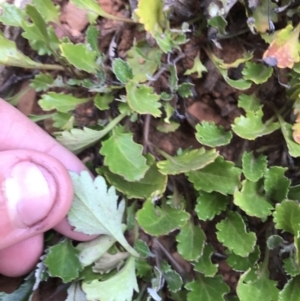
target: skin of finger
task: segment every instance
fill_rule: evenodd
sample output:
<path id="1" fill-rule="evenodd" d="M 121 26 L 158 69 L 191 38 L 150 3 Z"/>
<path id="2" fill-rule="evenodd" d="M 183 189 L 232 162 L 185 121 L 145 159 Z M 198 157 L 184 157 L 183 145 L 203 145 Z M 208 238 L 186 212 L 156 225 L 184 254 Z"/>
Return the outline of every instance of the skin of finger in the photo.
<path id="1" fill-rule="evenodd" d="M 37 262 L 43 251 L 43 236 L 41 233 L 40 235 L 34 236 L 30 238 L 5 249 L 0 250 L 0 273 L 6 276 L 13 277 L 20 276 L 26 274 L 32 270 L 35 266 Z"/>
<path id="2" fill-rule="evenodd" d="M 86 169 L 85 165 L 73 154 L 61 145 L 54 139 L 46 133 L 38 126 L 32 122 L 24 115 L 1 98 L 0 101 L 0 119 L 1 123 L 0 138 L 0 151 L 21 149 L 26 150 L 33 150 L 45 153 L 57 159 L 65 166 L 67 170 L 78 173 Z M 59 232 L 73 239 L 84 241 L 93 239 L 95 236 L 89 236 L 72 230 L 65 217 L 55 228 Z"/>
<path id="3" fill-rule="evenodd" d="M 30 150 L 15 150 L 0 152 L 1 171 L 0 174 L 0 184 L 2 188 L 0 192 L 0 249 L 6 248 L 18 242 L 44 232 L 51 228 L 62 220 L 70 208 L 73 196 L 73 186 L 69 174 L 63 165 L 56 159 L 46 154 Z M 5 179 L 9 178 L 13 167 L 20 162 L 30 162 L 42 167 L 52 176 L 51 181 L 48 181 L 48 185 L 54 185 L 50 189 L 55 192 L 55 200 L 47 216 L 33 225 L 22 228 L 17 227 L 11 220 L 8 210 L 8 201 L 3 190 Z M 39 208 L 32 208 L 32 210 L 39 210 Z"/>

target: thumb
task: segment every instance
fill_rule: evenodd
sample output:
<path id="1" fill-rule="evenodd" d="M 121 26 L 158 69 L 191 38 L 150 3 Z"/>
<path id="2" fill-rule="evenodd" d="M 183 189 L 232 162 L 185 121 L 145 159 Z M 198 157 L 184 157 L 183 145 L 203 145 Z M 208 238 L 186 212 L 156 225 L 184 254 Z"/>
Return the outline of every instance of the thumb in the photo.
<path id="1" fill-rule="evenodd" d="M 0 249 L 3 249 L 36 235 L 44 232 L 53 227 L 61 221 L 67 213 L 71 205 L 73 194 L 72 183 L 66 168 L 56 159 L 46 154 L 30 150 L 14 150 L 0 152 L 0 179 L 2 188 L 0 191 Z"/>

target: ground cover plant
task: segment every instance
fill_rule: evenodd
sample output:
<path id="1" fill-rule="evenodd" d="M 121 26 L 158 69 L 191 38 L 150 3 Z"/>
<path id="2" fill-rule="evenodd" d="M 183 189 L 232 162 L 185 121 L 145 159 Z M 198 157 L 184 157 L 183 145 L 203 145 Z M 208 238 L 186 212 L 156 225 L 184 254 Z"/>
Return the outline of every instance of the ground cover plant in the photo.
<path id="1" fill-rule="evenodd" d="M 165 0 L 114 1 L 74 0 L 69 1 L 33 0 L 23 8 L 13 3 L 1 3 L 0 63 L 2 70 L 0 95 L 18 107 L 29 91 L 34 92 L 33 103 L 37 100 L 39 107 L 31 108 L 29 118 L 41 125 L 61 143 L 81 158 L 95 176 L 95 180 L 86 172 L 71 174 L 75 192 L 73 204 L 68 215 L 69 223 L 82 233 L 101 235 L 91 242 L 78 243 L 62 237 L 49 230 L 45 237 L 45 252 L 33 273 L 27 276 L 16 290 L 0 292 L 0 300 L 27 300 L 128 301 L 132 300 L 245 301 L 298 301 L 300 294 L 300 207 L 299 202 L 300 110 L 299 1 L 227 1 Z M 79 12 L 80 18 L 72 23 L 71 15 Z M 26 85 L 15 85 L 29 79 Z"/>

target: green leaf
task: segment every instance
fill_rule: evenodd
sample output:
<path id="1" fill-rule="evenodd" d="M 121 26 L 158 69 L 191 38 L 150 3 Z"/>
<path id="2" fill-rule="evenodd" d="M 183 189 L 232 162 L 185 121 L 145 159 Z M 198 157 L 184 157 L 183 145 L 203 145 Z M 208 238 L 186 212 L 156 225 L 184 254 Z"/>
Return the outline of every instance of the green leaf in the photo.
<path id="1" fill-rule="evenodd" d="M 249 140 L 253 140 L 257 138 L 271 133 L 280 128 L 280 124 L 276 122 L 272 122 L 273 118 L 269 119 L 264 124 L 262 121 L 263 116 L 263 112 L 261 109 L 254 112 L 252 111 L 247 112 L 246 117 L 244 116 L 237 117 L 234 121 L 234 124 L 232 125 L 232 129 L 236 134 L 242 138 Z"/>
<path id="2" fill-rule="evenodd" d="M 244 211 L 250 216 L 254 216 L 260 218 L 265 218 L 270 215 L 273 209 L 273 206 L 264 195 L 260 193 L 261 186 L 260 182 L 252 182 L 248 180 L 244 180 L 242 183 L 242 187 L 241 191 L 234 191 L 234 203 Z"/>
<path id="3" fill-rule="evenodd" d="M 187 301 L 224 301 L 224 295 L 229 293 L 230 289 L 224 282 L 221 275 L 217 275 L 216 277 L 210 278 L 202 276 L 197 277 L 197 280 L 195 280 L 186 284 L 185 287 L 189 291 Z"/>
<path id="4" fill-rule="evenodd" d="M 87 12 L 89 21 L 90 23 L 94 23 L 98 17 L 99 16 L 110 19 L 115 20 L 123 21 L 127 22 L 131 21 L 130 19 L 114 16 L 110 14 L 105 12 L 100 6 L 97 1 L 93 0 L 71 0 L 71 2 L 75 4 L 75 6 L 84 10 Z"/>
<path id="5" fill-rule="evenodd" d="M 155 163 L 155 159 L 152 155 L 148 154 L 146 155 L 147 161 L 147 165 L 150 166 L 144 177 L 140 180 L 135 182 L 127 182 L 124 178 L 109 171 L 109 169 L 104 167 L 102 169 L 105 176 L 111 185 L 115 186 L 117 190 L 125 194 L 129 199 L 133 198 L 142 199 L 150 198 L 154 193 L 157 195 L 162 195 L 166 188 L 167 180 L 167 176 L 160 173 Z"/>
<path id="6" fill-rule="evenodd" d="M 133 133 L 123 133 L 121 127 L 117 127 L 113 132 L 111 137 L 102 143 L 102 147 L 99 152 L 104 156 L 104 165 L 108 167 L 110 171 L 114 173 L 122 176 L 128 181 L 137 181 L 143 178 L 149 167 L 146 163 L 146 158 L 142 154 L 143 149 L 142 145 L 138 144 L 133 141 Z"/>
<path id="7" fill-rule="evenodd" d="M 79 276 L 79 272 L 82 268 L 78 256 L 78 251 L 73 246 L 70 240 L 66 239 L 60 243 L 49 248 L 49 250 L 43 263 L 48 267 L 49 274 L 53 277 L 58 277 L 62 279 L 65 284 L 75 279 Z"/>
<path id="8" fill-rule="evenodd" d="M 90 25 L 87 30 L 86 33 L 86 41 L 89 45 L 92 50 L 96 52 L 99 57 L 101 54 L 98 44 L 99 30 L 94 26 Z"/>
<path id="9" fill-rule="evenodd" d="M 179 209 L 175 209 L 163 203 L 161 207 L 153 205 L 149 199 L 144 204 L 142 209 L 139 210 L 136 215 L 136 219 L 138 223 L 143 229 L 147 233 L 154 236 L 158 236 L 165 235 L 179 228 L 181 228 L 186 224 L 190 217 L 188 213 Z"/>
<path id="10" fill-rule="evenodd" d="M 261 84 L 267 81 L 271 76 L 273 72 L 273 69 L 270 67 L 268 67 L 261 63 L 259 64 L 252 62 L 246 62 L 243 70 L 242 73 L 244 75 L 244 79 L 253 81 L 256 84 Z"/>
<path id="11" fill-rule="evenodd" d="M 244 257 L 248 256 L 254 249 L 256 241 L 256 237 L 255 233 L 246 231 L 246 226 L 243 220 L 239 214 L 235 212 L 228 212 L 227 217 L 216 225 L 217 230 L 217 237 L 220 242 L 226 247 L 237 255 Z"/>
<path id="12" fill-rule="evenodd" d="M 88 266 L 92 264 L 98 259 L 106 252 L 107 252 L 112 245 L 117 241 L 114 237 L 107 235 L 102 235 L 90 241 L 81 243 L 80 243 L 75 247 L 78 251 L 78 257 L 83 267 L 84 267 Z"/>
<path id="13" fill-rule="evenodd" d="M 255 182 L 262 178 L 265 171 L 266 171 L 267 165 L 267 157 L 263 155 L 261 155 L 256 158 L 253 156 L 253 152 L 244 152 L 242 158 L 242 160 L 243 172 L 246 178 L 250 181 Z"/>
<path id="14" fill-rule="evenodd" d="M 161 117 L 161 110 L 158 109 L 162 106 L 159 102 L 160 96 L 153 92 L 153 88 L 145 85 L 141 86 L 137 86 L 133 81 L 129 81 L 126 85 L 127 99 L 129 105 L 132 110 L 140 114 L 150 114 L 156 117 Z"/>
<path id="15" fill-rule="evenodd" d="M 163 155 L 168 159 L 158 162 L 157 165 L 161 173 L 167 175 L 169 174 L 174 175 L 186 172 L 198 170 L 203 168 L 212 162 L 218 157 L 218 153 L 214 150 L 207 151 L 203 148 L 183 152 L 182 154 L 175 157 L 170 156 L 166 154 Z"/>
<path id="16" fill-rule="evenodd" d="M 163 273 L 163 275 L 167 283 L 167 286 L 170 292 L 176 292 L 180 290 L 182 286 L 183 282 L 181 276 L 175 271 L 170 267 L 171 266 L 164 261 L 163 261 L 161 265 L 161 269 Z"/>
<path id="17" fill-rule="evenodd" d="M 64 70 L 62 66 L 56 65 L 45 65 L 38 63 L 35 62 L 25 55 L 19 51 L 17 49 L 15 42 L 11 41 L 7 39 L 0 33 L 0 43 L 1 47 L 0 56 L 0 64 L 2 64 L 8 66 L 18 67 L 30 69 L 41 69 Z"/>
<path id="18" fill-rule="evenodd" d="M 151 257 L 155 257 L 155 256 L 150 250 L 147 243 L 144 241 L 140 239 L 137 239 L 134 245 L 135 250 L 144 258 Z"/>
<path id="19" fill-rule="evenodd" d="M 59 23 L 59 20 L 60 10 L 59 6 L 55 6 L 51 0 L 32 0 L 32 3 L 39 12 L 45 21 L 46 22 L 52 22 Z"/>
<path id="20" fill-rule="evenodd" d="M 77 105 L 78 105 L 86 102 L 90 100 L 86 98 L 78 98 L 73 96 L 69 94 L 52 92 L 50 92 L 46 94 L 43 94 L 41 99 L 39 100 L 39 104 L 42 108 L 45 111 L 49 111 L 55 109 L 56 109 L 61 112 L 66 113 L 71 110 L 75 109 Z"/>
<path id="21" fill-rule="evenodd" d="M 225 195 L 228 194 L 233 194 L 236 189 L 240 186 L 240 180 L 241 170 L 235 167 L 233 163 L 228 161 L 225 161 L 224 158 L 219 156 L 213 163 L 211 163 L 200 170 L 189 172 L 187 174 L 189 181 L 193 183 L 196 190 L 202 190 L 208 192 L 215 191 Z"/>
<path id="22" fill-rule="evenodd" d="M 104 179 L 98 175 L 94 181 L 91 176 L 87 171 L 82 171 L 79 175 L 74 173 L 70 173 L 74 189 L 74 197 L 71 209 L 68 214 L 68 218 L 71 225 L 75 227 L 75 230 L 89 235 L 100 234 L 112 235 L 128 252 L 135 256 L 139 256 L 137 252 L 131 247 L 123 235 L 122 220 L 125 207 L 125 203 L 123 199 L 118 205 L 118 197 L 113 186 L 108 189 Z"/>
<path id="23" fill-rule="evenodd" d="M 237 294 L 240 300 L 241 301 L 255 301 L 259 300 L 270 301 L 278 300 L 278 294 L 279 290 L 276 286 L 277 282 L 269 279 L 268 275 L 266 273 L 258 272 L 253 280 L 252 276 L 249 280 L 247 277 L 252 269 L 247 270 L 240 278 L 237 287 Z"/>
<path id="24" fill-rule="evenodd" d="M 279 119 L 282 133 L 286 142 L 289 152 L 290 156 L 294 157 L 296 158 L 300 156 L 300 145 L 294 141 L 292 134 L 293 130 L 292 129 L 292 125 L 283 121 L 280 117 Z"/>
<path id="25" fill-rule="evenodd" d="M 272 200 L 279 202 L 283 201 L 287 196 L 288 192 L 291 182 L 289 179 L 284 176 L 284 174 L 287 169 L 282 167 L 277 166 L 273 166 L 266 170 L 265 177 L 264 188 L 266 192 L 266 196 Z"/>
<path id="26" fill-rule="evenodd" d="M 177 247 L 177 249 L 179 253 L 182 257 L 188 261 L 195 261 L 199 259 L 202 254 L 205 242 L 206 237 L 203 231 L 200 226 L 201 225 L 196 225 L 191 221 L 188 222 L 188 223 L 181 228 L 180 232 L 176 237 L 176 241 L 178 242 Z"/>
<path id="27" fill-rule="evenodd" d="M 113 60 L 113 64 L 112 65 L 113 71 L 117 78 L 121 83 L 125 84 L 133 78 L 133 75 L 132 70 L 129 66 L 128 63 L 119 58 Z"/>
<path id="28" fill-rule="evenodd" d="M 300 185 L 296 185 L 291 187 L 290 188 L 288 192 L 288 199 L 293 200 L 299 201 L 300 199 Z"/>
<path id="29" fill-rule="evenodd" d="M 208 25 L 217 29 L 219 33 L 226 35 L 226 30 L 225 30 L 228 24 L 226 20 L 222 16 L 218 15 L 213 17 L 208 20 Z"/>
<path id="30" fill-rule="evenodd" d="M 94 101 L 95 106 L 100 110 L 107 110 L 109 109 L 109 105 L 114 99 L 113 95 L 108 93 L 103 95 L 101 95 L 98 93 L 95 98 Z"/>
<path id="31" fill-rule="evenodd" d="M 280 246 L 280 245 L 284 243 L 284 239 L 280 236 L 275 234 L 276 235 L 272 235 L 268 237 L 267 242 L 267 246 L 269 250 L 273 250 Z"/>
<path id="32" fill-rule="evenodd" d="M 192 90 L 192 88 L 190 87 L 194 86 L 193 84 L 189 83 L 182 83 L 182 84 L 178 86 L 177 91 L 179 95 L 183 98 L 191 97 L 193 95 Z"/>
<path id="33" fill-rule="evenodd" d="M 157 32 L 161 33 L 163 29 L 165 26 L 166 20 L 165 16 L 163 12 L 163 2 L 160 0 L 155 0 L 151 1 L 151 5 L 149 7 L 149 2 L 145 1 L 146 0 L 142 0 L 138 2 L 138 6 L 135 12 L 139 18 L 139 22 L 144 25 L 145 30 L 152 34 L 153 36 Z"/>
<path id="34" fill-rule="evenodd" d="M 255 112 L 260 110 L 262 106 L 260 103 L 260 100 L 253 94 L 250 95 L 242 94 L 239 96 L 238 103 L 238 107 L 243 108 L 246 112 L 250 112 L 254 111 Z"/>
<path id="35" fill-rule="evenodd" d="M 214 277 L 218 270 L 218 264 L 213 264 L 211 261 L 211 257 L 213 254 L 214 250 L 212 246 L 213 245 L 208 244 L 206 245 L 205 245 L 202 256 L 199 258 L 198 262 L 194 263 L 192 263 L 194 266 L 194 270 L 204 274 L 205 277 Z"/>
<path id="36" fill-rule="evenodd" d="M 48 73 L 39 73 L 41 74 L 37 74 L 33 80 L 31 80 L 31 82 L 30 86 L 36 90 L 38 92 L 44 91 L 48 90 L 53 83 L 54 81 L 53 77 Z"/>
<path id="37" fill-rule="evenodd" d="M 229 144 L 232 138 L 232 132 L 230 131 L 225 131 L 223 127 L 215 125 L 215 124 L 216 123 L 203 121 L 201 124 L 196 125 L 196 139 L 202 144 L 211 147 L 215 147 Z"/>
<path id="38" fill-rule="evenodd" d="M 25 33 L 24 37 L 26 36 L 26 32 L 27 28 L 35 28 L 37 33 L 38 33 L 39 39 L 47 44 L 49 43 L 49 37 L 47 29 L 47 26 L 45 21 L 41 14 L 40 14 L 35 6 L 28 4 L 27 3 L 25 10 L 27 14 L 31 19 L 33 23 L 25 27 L 25 22 L 23 26 Z"/>
<path id="39" fill-rule="evenodd" d="M 228 197 L 219 193 L 215 192 L 209 193 L 202 191 L 200 191 L 198 197 L 196 201 L 197 203 L 195 207 L 195 210 L 197 214 L 199 219 L 204 221 L 211 220 L 217 215 L 219 214 L 226 209 L 228 202 Z"/>
<path id="40" fill-rule="evenodd" d="M 295 277 L 290 279 L 286 284 L 283 289 L 279 292 L 279 301 L 298 301 L 300 294 L 300 277 L 299 275 Z"/>
<path id="41" fill-rule="evenodd" d="M 159 65 L 162 53 L 160 49 L 156 47 L 150 47 L 146 41 L 140 41 L 130 49 L 127 53 L 128 58 L 127 61 L 128 64 L 132 70 L 133 76 L 133 81 L 137 83 L 141 83 L 149 79 L 148 77 L 151 77 L 157 69 Z"/>
<path id="42" fill-rule="evenodd" d="M 35 280 L 35 279 L 31 273 L 30 275 L 26 277 L 24 282 L 22 283 L 20 287 L 13 292 L 9 294 L 3 293 L 5 292 L 0 292 L 0 300 L 3 301 L 28 301 L 32 292 L 33 287 Z"/>
<path id="43" fill-rule="evenodd" d="M 61 43 L 63 44 L 60 45 L 60 49 L 62 53 L 62 56 L 66 58 L 70 64 L 74 65 L 74 66 L 80 70 L 83 70 L 89 73 L 95 73 L 97 68 L 96 61 L 95 63 L 97 53 L 89 48 L 87 45 L 83 44 Z"/>
<path id="44" fill-rule="evenodd" d="M 197 73 L 197 78 L 202 78 L 202 74 L 203 72 L 207 72 L 207 68 L 204 66 L 200 60 L 199 56 L 198 56 L 194 59 L 194 63 L 192 68 L 185 71 L 184 75 L 189 75 L 195 73 Z"/>
<path id="45" fill-rule="evenodd" d="M 286 274 L 292 276 L 292 277 L 296 276 L 300 274 L 300 270 L 299 265 L 296 261 L 295 254 L 290 254 L 290 257 L 283 259 L 283 267 Z"/>
<path id="46" fill-rule="evenodd" d="M 24 11 L 16 6 L 16 5 L 8 3 L 9 2 L 2 2 L 0 5 L 1 10 L 0 21 L 1 22 L 5 25 L 9 26 L 22 27 L 23 23 L 26 19 L 26 15 Z M 2 49 L 2 45 L 1 43 L 1 47 Z"/>
<path id="47" fill-rule="evenodd" d="M 274 213 L 273 212 L 275 227 L 276 229 L 280 229 L 287 232 L 297 235 L 297 232 L 300 231 L 300 206 L 297 202 L 290 200 L 285 200 L 281 203 L 276 205 Z"/>
<path id="48" fill-rule="evenodd" d="M 229 254 L 226 260 L 227 264 L 232 267 L 232 269 L 239 272 L 243 272 L 253 267 L 257 263 L 260 258 L 260 250 L 258 246 L 255 246 L 255 247 L 254 251 L 249 254 L 250 255 L 246 257 L 242 257 L 232 253 Z"/>
<path id="49" fill-rule="evenodd" d="M 124 114 L 120 114 L 107 125 L 103 130 L 99 131 L 94 130 L 87 128 L 83 128 L 83 130 L 79 129 L 73 129 L 69 132 L 70 131 L 65 131 L 58 133 L 57 140 L 59 142 L 71 151 L 76 154 L 80 153 L 84 149 L 94 144 L 103 137 L 119 123 L 125 116 Z"/>
<path id="50" fill-rule="evenodd" d="M 125 265 L 118 273 L 111 277 L 107 280 L 103 281 L 99 281 L 95 280 L 89 283 L 83 283 L 82 288 L 85 293 L 88 300 L 114 301 L 131 301 L 133 296 L 134 291 L 138 292 L 139 291 L 135 273 L 135 259 L 131 256 L 127 261 Z"/>

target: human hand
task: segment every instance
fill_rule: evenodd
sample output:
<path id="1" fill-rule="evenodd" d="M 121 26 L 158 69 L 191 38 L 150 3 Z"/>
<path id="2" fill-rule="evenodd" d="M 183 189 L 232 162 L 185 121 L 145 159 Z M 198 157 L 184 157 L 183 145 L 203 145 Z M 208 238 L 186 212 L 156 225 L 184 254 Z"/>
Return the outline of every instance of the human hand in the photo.
<path id="1" fill-rule="evenodd" d="M 9 276 L 18 276 L 29 272 L 36 264 L 43 251 L 43 232 L 53 228 L 59 232 L 75 240 L 89 240 L 91 237 L 72 230 L 65 217 L 71 205 L 73 194 L 73 190 L 68 171 L 72 171 L 78 173 L 86 168 L 80 160 L 57 142 L 40 128 L 21 113 L 2 99 L 0 99 L 0 182 L 1 186 L 0 195 L 0 273 Z"/>

